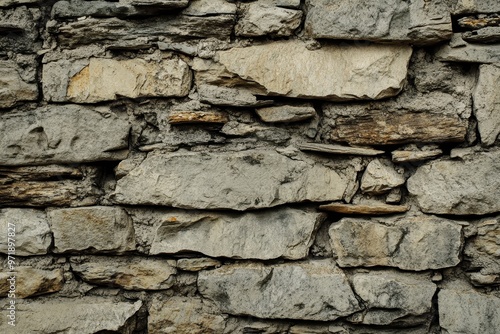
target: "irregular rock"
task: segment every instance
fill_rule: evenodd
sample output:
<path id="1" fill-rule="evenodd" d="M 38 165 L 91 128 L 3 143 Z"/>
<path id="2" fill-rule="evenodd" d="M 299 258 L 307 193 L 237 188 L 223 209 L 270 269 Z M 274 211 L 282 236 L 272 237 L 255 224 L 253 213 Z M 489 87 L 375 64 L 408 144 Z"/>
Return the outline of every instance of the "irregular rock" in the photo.
<path id="1" fill-rule="evenodd" d="M 172 216 L 165 216 L 165 221 L 157 229 L 150 253 L 155 254 L 171 254 L 185 251 L 199 252 L 212 257 L 222 257 L 269 260 L 281 257 L 294 260 L 306 257 L 313 242 L 315 232 L 324 218 L 321 214 L 288 208 L 270 210 L 255 213 L 233 214 L 223 215 L 215 213 L 194 214 L 190 213 L 178 213 L 172 212 Z"/>
<path id="2" fill-rule="evenodd" d="M 0 11 L 0 50 L 4 53 L 10 51 L 18 53 L 35 53 L 40 45 L 38 39 L 38 25 L 40 20 L 41 14 L 39 9 L 31 8 L 27 8 L 25 5 Z M 5 78 L 2 74 L 1 79 Z"/>
<path id="3" fill-rule="evenodd" d="M 205 301 L 198 298 L 180 297 L 172 297 L 164 301 L 154 300 L 149 310 L 148 325 L 148 333 L 201 334 L 210 334 L 223 333 L 226 325 L 226 318 L 218 313 Z"/>
<path id="4" fill-rule="evenodd" d="M 500 18 L 497 14 L 490 15 L 480 14 L 482 15 L 463 17 L 457 20 L 458 25 L 463 28 L 468 29 L 479 29 L 487 27 L 491 27 L 500 26 Z"/>
<path id="5" fill-rule="evenodd" d="M 299 106 L 286 105 L 282 106 L 276 106 L 256 109 L 256 111 L 261 120 L 265 122 L 296 122 L 306 120 L 316 116 L 316 112 L 312 105 L 308 104 L 307 105 Z"/>
<path id="6" fill-rule="evenodd" d="M 199 84 L 198 87 L 198 91 L 201 102 L 205 102 L 213 105 L 224 106 L 247 107 L 254 107 L 272 104 L 272 101 L 268 100 L 258 100 L 254 95 L 247 91 L 234 88 L 220 87 L 221 86 Z"/>
<path id="7" fill-rule="evenodd" d="M 305 157 L 298 156 L 292 159 L 270 150 L 250 150 L 239 152 L 218 153 L 178 152 L 173 153 L 151 152 L 144 161 L 127 175 L 119 180 L 112 198 L 116 203 L 131 204 L 165 205 L 184 208 L 245 210 L 251 208 L 265 208 L 293 202 L 338 200 L 342 198 L 350 183 L 355 182 L 356 173 L 352 167 L 344 166 L 342 177 L 335 169 L 312 161 Z M 343 162 L 335 162 L 332 164 L 340 166 Z"/>
<path id="8" fill-rule="evenodd" d="M 182 8 L 186 7 L 189 3 L 189 0 L 121 0 L 119 1 L 130 2 L 131 5 L 136 6 L 151 6 L 160 7 L 163 9 L 178 8 Z"/>
<path id="9" fill-rule="evenodd" d="M 500 4 L 495 0 L 458 0 L 457 4 L 456 4 L 454 9 L 453 14 L 466 14 L 487 13 L 491 13 L 500 12 Z"/>
<path id="10" fill-rule="evenodd" d="M 52 236 L 45 212 L 39 210 L 12 208 L 0 209 L 0 229 L 5 232 L 0 234 L 0 252 L 7 253 L 8 248 L 8 233 L 13 232 L 12 237 L 15 241 L 15 254 L 19 256 L 42 255 L 47 253 L 52 242 Z"/>
<path id="11" fill-rule="evenodd" d="M 29 83 L 24 81 L 20 74 L 21 69 L 15 62 L 8 60 L 0 60 L 0 108 L 8 108 L 14 106 L 17 102 L 26 101 L 35 101 L 38 97 L 38 88 L 36 83 Z"/>
<path id="12" fill-rule="evenodd" d="M 43 89 L 47 100 L 57 102 L 70 101 L 80 103 L 93 103 L 102 101 L 113 100 L 118 96 L 123 96 L 131 98 L 146 97 L 157 97 L 186 96 L 189 92 L 191 85 L 191 73 L 187 64 L 177 57 L 153 62 L 138 58 L 126 60 L 121 60 L 98 58 L 91 58 L 87 65 L 83 66 L 77 73 L 72 74 L 75 64 L 64 60 L 45 64 L 43 70 L 44 84 Z M 50 82 L 57 82 L 56 86 Z"/>
<path id="13" fill-rule="evenodd" d="M 15 274 L 4 272 L 0 273 L 0 297 L 7 297 L 11 289 L 10 282 L 7 280 L 14 274 L 16 278 L 15 283 L 15 298 L 25 298 L 60 291 L 62 288 L 64 283 L 63 276 L 63 269 L 51 270 L 42 270 L 33 268 L 26 266 L 19 266 L 15 268 Z"/>
<path id="14" fill-rule="evenodd" d="M 191 0 L 189 7 L 182 11 L 182 14 L 186 15 L 197 16 L 204 16 L 215 15 L 228 14 L 235 15 L 237 8 L 235 4 L 230 3 L 225 0 Z"/>
<path id="15" fill-rule="evenodd" d="M 389 160 L 375 159 L 370 162 L 367 166 L 361 180 L 361 186 L 360 188 L 363 193 L 374 194 L 383 194 L 405 183 L 405 179 L 403 175 L 397 172 L 394 165 Z"/>
<path id="16" fill-rule="evenodd" d="M 495 43 L 500 42 L 500 27 L 488 27 L 468 32 L 464 32 L 462 35 L 463 40 L 472 43 Z"/>
<path id="17" fill-rule="evenodd" d="M 219 123 L 223 124 L 229 121 L 227 114 L 221 112 L 213 111 L 173 111 L 169 114 L 168 121 L 171 124 L 176 124 L 209 123 Z"/>
<path id="18" fill-rule="evenodd" d="M 411 47 L 370 45 L 359 46 L 349 45 L 327 45 L 318 50 L 309 51 L 305 43 L 297 41 L 277 41 L 270 44 L 257 45 L 243 48 L 235 48 L 217 53 L 219 61 L 228 71 L 237 75 L 241 78 L 251 82 L 253 88 L 256 82 L 260 87 L 255 88 L 258 94 L 306 98 L 316 98 L 337 101 L 363 99 L 380 99 L 396 95 L 400 92 L 405 81 L 408 62 L 412 52 Z"/>
<path id="19" fill-rule="evenodd" d="M 462 291 L 443 289 L 438 295 L 439 323 L 445 334 L 446 333 L 495 334 L 500 325 L 500 314 L 498 311 L 500 307 L 500 298 L 492 295 L 487 295 L 479 293 L 474 290 Z"/>
<path id="20" fill-rule="evenodd" d="M 214 301 L 222 312 L 237 315 L 248 315 L 260 318 L 271 318 L 327 321 L 351 314 L 361 309 L 344 274 L 335 265 L 332 260 L 319 260 L 321 261 L 298 262 L 266 266 L 257 263 L 240 265 L 227 265 L 215 270 L 200 272 L 198 278 L 198 289 L 203 296 Z"/>
<path id="21" fill-rule="evenodd" d="M 464 251 L 466 262 L 470 270 L 475 272 L 470 274 L 470 278 L 473 284 L 478 285 L 500 284 L 500 244 L 498 236 L 500 233 L 500 216 L 492 218 L 487 218 L 473 225 L 477 232 L 474 236 L 467 240 Z"/>
<path id="22" fill-rule="evenodd" d="M 500 211 L 500 202 L 496 199 L 500 198 L 500 179 L 489 176 L 496 175 L 500 172 L 500 151 L 474 153 L 466 156 L 461 160 L 443 160 L 430 162 L 418 168 L 415 174 L 408 179 L 407 187 L 410 194 L 415 196 L 420 207 L 423 212 L 439 214 L 472 215 L 481 215 Z"/>
<path id="23" fill-rule="evenodd" d="M 411 274 L 394 271 L 378 271 L 374 272 L 353 274 L 352 280 L 353 288 L 357 295 L 366 303 L 367 309 L 350 317 L 349 320 L 353 322 L 358 323 L 378 325 L 398 324 L 412 325 L 425 322 L 422 316 L 430 317 L 432 305 L 432 299 L 437 288 L 435 284 L 430 281 L 427 274 Z"/>
<path id="24" fill-rule="evenodd" d="M 135 316 L 143 303 L 139 300 L 134 303 L 122 302 L 118 302 L 104 298 L 97 299 L 95 298 L 85 297 L 74 300 L 75 299 L 38 300 L 32 303 L 16 303 L 17 312 L 25 315 L 16 319 L 16 323 L 15 330 L 21 333 L 33 333 L 37 332 L 51 334 L 67 332 L 69 333 L 90 334 L 109 331 L 109 332 L 130 333 L 134 330 L 135 324 Z M 0 322 L 0 331 L 7 333 L 11 330 L 12 326 L 7 324 L 7 317 Z M 49 317 L 52 321 L 46 321 Z"/>
<path id="25" fill-rule="evenodd" d="M 500 44 L 494 44 L 488 45 L 468 43 L 463 40 L 460 34 L 455 34 L 449 44 L 440 47 L 435 54 L 437 58 L 444 61 L 457 62 L 489 63 L 496 63 L 500 62 Z"/>
<path id="26" fill-rule="evenodd" d="M 480 68 L 479 78 L 473 95 L 474 103 L 474 113 L 478 122 L 478 128 L 482 144 L 489 146 L 494 144 L 500 132 L 500 92 L 497 90 L 500 85 L 500 66 L 490 65 L 481 65 Z"/>
<path id="27" fill-rule="evenodd" d="M 212 268 L 216 267 L 217 268 L 221 266 L 220 261 L 214 259 L 208 258 L 186 258 L 182 259 L 177 259 L 177 268 L 181 270 L 190 271 L 198 271 Z"/>
<path id="28" fill-rule="evenodd" d="M 62 209 L 56 209 L 48 211 L 48 217 L 54 237 L 54 253 L 60 253 L 82 251 L 104 253 L 121 253 L 135 249 L 134 230 L 131 220 L 123 209 L 116 207 L 93 206 L 93 207 Z"/>
<path id="29" fill-rule="evenodd" d="M 176 272 L 174 260 L 168 260 L 151 258 L 129 257 L 122 259 L 116 257 L 89 256 L 85 257 L 75 257 L 71 258 L 71 268 L 82 280 L 91 284 L 114 286 L 122 288 L 126 290 L 163 290 L 172 287 L 175 282 L 175 276 Z"/>
<path id="30" fill-rule="evenodd" d="M 241 9 L 242 13 L 235 27 L 235 35 L 240 36 L 251 37 L 268 35 L 281 36 L 289 36 L 293 34 L 296 29 L 300 26 L 302 17 L 302 11 L 298 10 L 283 8 L 264 3 L 255 2 L 248 4 L 243 4 Z"/>
<path id="31" fill-rule="evenodd" d="M 8 166 L 45 164 L 50 163 L 76 163 L 115 160 L 120 160 L 126 158 L 128 153 L 128 139 L 130 124 L 125 120 L 121 119 L 107 108 L 89 108 L 75 105 L 51 106 L 25 111 L 1 114 L 0 119 L 0 164 Z"/>
<path id="32" fill-rule="evenodd" d="M 444 2 L 440 1 L 430 3 L 423 0 L 412 0 L 408 2 L 403 2 L 395 0 L 389 0 L 381 2 L 376 0 L 360 0 L 356 1 L 342 0 L 338 1 L 322 0 L 307 0 L 306 5 L 307 15 L 305 23 L 305 30 L 308 35 L 314 38 L 323 38 L 357 40 L 367 40 L 381 42 L 411 42 L 417 44 L 430 44 L 449 39 L 452 33 L 452 26 L 448 8 Z"/>
<path id="33" fill-rule="evenodd" d="M 441 156 L 444 152 L 440 149 L 434 149 L 430 150 L 396 150 L 391 152 L 393 162 L 411 162 L 427 160 L 437 157 Z"/>
<path id="34" fill-rule="evenodd" d="M 353 155 L 374 156 L 379 155 L 385 153 L 384 151 L 367 148 L 357 147 L 353 147 L 337 145 L 326 144 L 312 143 L 303 143 L 296 146 L 301 150 L 306 151 L 321 152 L 334 154 L 349 155 Z"/>
<path id="35" fill-rule="evenodd" d="M 382 215 L 398 213 L 402 213 L 408 211 L 409 207 L 405 205 L 390 205 L 382 203 L 376 204 L 355 204 L 333 203 L 328 204 L 319 206 L 319 210 L 328 211 L 346 214 L 359 214 Z"/>
<path id="36" fill-rule="evenodd" d="M 0 0 L 0 7 L 10 7 L 15 5 L 30 4 L 39 2 L 39 0 Z"/>
<path id="37" fill-rule="evenodd" d="M 331 246 L 338 257 L 337 262 L 340 267 L 352 267 L 391 266 L 406 270 L 418 270 L 438 269 L 452 267 L 459 264 L 462 247 L 462 228 L 458 222 L 448 220 L 431 216 L 399 216 L 395 218 L 373 219 L 369 220 L 365 219 L 344 218 L 330 227 L 329 231 Z"/>
<path id="38" fill-rule="evenodd" d="M 400 202 L 402 198 L 402 193 L 401 188 L 395 188 L 391 190 L 386 197 L 386 203 L 391 204 L 396 204 Z"/>
<path id="39" fill-rule="evenodd" d="M 144 20 L 123 20 L 116 18 L 87 18 L 58 26 L 52 32 L 62 47 L 74 47 L 80 45 L 100 44 L 111 46 L 119 46 L 129 42 L 141 40 L 145 47 L 149 47 L 161 37 L 174 41 L 196 38 L 215 38 L 227 41 L 231 35 L 234 24 L 234 15 L 211 15 L 203 17 L 187 15 L 171 15 L 169 16 L 157 16 Z"/>

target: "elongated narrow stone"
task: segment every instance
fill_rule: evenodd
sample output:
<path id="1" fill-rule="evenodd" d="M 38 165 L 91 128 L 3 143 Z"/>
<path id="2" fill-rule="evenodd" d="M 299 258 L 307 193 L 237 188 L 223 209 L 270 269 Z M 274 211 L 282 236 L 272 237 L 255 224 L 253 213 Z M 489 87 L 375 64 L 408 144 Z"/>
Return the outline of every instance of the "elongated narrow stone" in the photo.
<path id="1" fill-rule="evenodd" d="M 199 272 L 198 288 L 203 297 L 213 300 L 221 308 L 222 312 L 237 315 L 248 315 L 263 318 L 271 318 L 327 321 L 351 314 L 361 309 L 343 272 L 335 266 L 334 262 L 329 259 L 319 261 L 299 262 L 266 266 L 260 264 L 232 265 L 224 266 L 216 270 Z"/>
<path id="2" fill-rule="evenodd" d="M 142 163 L 118 181 L 113 197 L 114 202 L 125 204 L 137 204 L 164 205 L 183 208 L 210 209 L 223 209 L 245 210 L 251 208 L 266 208 L 288 203 L 308 201 L 325 201 L 341 199 L 349 185 L 355 181 L 356 175 L 354 168 L 347 163 L 337 162 L 332 166 L 344 167 L 341 174 L 335 167 L 328 167 L 305 156 L 298 156 L 292 159 L 271 150 L 250 150 L 239 152 L 215 153 L 181 152 L 171 153 L 157 151 L 150 153 Z"/>
<path id="3" fill-rule="evenodd" d="M 300 150 L 305 151 L 321 152 L 334 154 L 349 155 L 375 156 L 385 153 L 384 151 L 367 148 L 355 147 L 351 147 L 347 146 L 326 144 L 312 143 L 303 143 L 297 145 Z"/>
<path id="4" fill-rule="evenodd" d="M 272 43 L 241 48 L 235 48 L 225 51 L 218 52 L 219 63 L 225 66 L 228 71 L 233 73 L 244 79 L 260 85 L 262 94 L 305 98 L 317 98 L 338 101 L 364 99 L 362 100 L 379 99 L 397 95 L 401 90 L 406 78 L 408 62 L 412 53 L 412 47 L 371 45 L 366 46 L 338 45 L 327 45 L 317 50 L 308 50 L 303 42 L 295 41 L 277 41 Z"/>
<path id="5" fill-rule="evenodd" d="M 229 121 L 227 114 L 221 112 L 213 111 L 172 111 L 167 119 L 170 124 L 181 124 L 204 123 L 221 123 L 223 124 Z"/>
<path id="6" fill-rule="evenodd" d="M 319 206 L 319 210 L 328 211 L 346 214 L 362 214 L 381 215 L 398 213 L 402 213 L 408 211 L 409 207 L 405 205 L 390 205 L 382 203 L 378 204 L 354 204 L 334 203 Z"/>
<path id="7" fill-rule="evenodd" d="M 474 113 L 478 122 L 478 128 L 482 143 L 489 146 L 494 144 L 500 132 L 500 93 L 498 89 L 500 85 L 500 65 L 481 65 L 479 77 L 473 96 L 474 102 Z"/>

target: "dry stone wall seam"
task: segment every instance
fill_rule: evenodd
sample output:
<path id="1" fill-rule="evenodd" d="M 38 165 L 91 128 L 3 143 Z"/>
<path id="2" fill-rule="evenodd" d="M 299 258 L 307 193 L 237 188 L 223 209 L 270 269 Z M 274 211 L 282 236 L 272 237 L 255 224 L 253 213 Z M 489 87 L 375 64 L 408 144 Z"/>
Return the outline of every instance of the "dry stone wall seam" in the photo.
<path id="1" fill-rule="evenodd" d="M 498 333 L 500 326 L 500 34 L 500 7 L 497 0 L 88 0 L 0 0 L 0 315 L 0 333 L 91 333 L 159 334 L 163 333 L 404 334 Z"/>

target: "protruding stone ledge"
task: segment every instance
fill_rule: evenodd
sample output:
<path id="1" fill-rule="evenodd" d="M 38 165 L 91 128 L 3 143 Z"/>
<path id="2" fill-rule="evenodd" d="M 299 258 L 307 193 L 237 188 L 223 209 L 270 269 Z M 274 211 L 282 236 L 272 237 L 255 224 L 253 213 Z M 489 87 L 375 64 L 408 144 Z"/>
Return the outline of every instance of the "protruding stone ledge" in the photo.
<path id="1" fill-rule="evenodd" d="M 344 146 L 340 145 L 324 144 L 316 143 L 302 143 L 297 145 L 300 150 L 305 151 L 319 152 L 335 154 L 344 155 L 351 155 L 374 156 L 386 153 L 384 151 L 367 148 L 357 147 Z"/>
<path id="2" fill-rule="evenodd" d="M 229 121 L 227 114 L 221 112 L 213 111 L 171 111 L 168 117 L 168 122 L 171 124 L 208 124 L 223 124 Z"/>

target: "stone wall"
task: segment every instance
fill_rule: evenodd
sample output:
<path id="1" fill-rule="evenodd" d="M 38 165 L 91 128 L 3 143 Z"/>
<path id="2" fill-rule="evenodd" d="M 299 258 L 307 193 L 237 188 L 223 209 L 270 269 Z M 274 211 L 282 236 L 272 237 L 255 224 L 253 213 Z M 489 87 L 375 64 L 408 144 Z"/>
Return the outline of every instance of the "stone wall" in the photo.
<path id="1" fill-rule="evenodd" d="M 270 0 L 250 1 L 208 0 L 0 0 L 0 169 L 1 333 L 286 333 L 290 334 L 351 333 L 463 333 L 497 334 L 500 330 L 500 8 L 498 0 Z"/>

